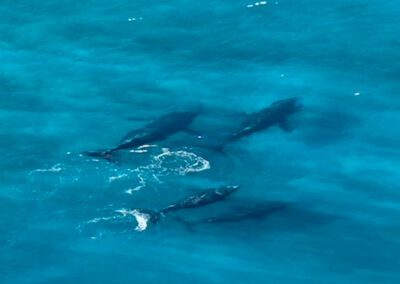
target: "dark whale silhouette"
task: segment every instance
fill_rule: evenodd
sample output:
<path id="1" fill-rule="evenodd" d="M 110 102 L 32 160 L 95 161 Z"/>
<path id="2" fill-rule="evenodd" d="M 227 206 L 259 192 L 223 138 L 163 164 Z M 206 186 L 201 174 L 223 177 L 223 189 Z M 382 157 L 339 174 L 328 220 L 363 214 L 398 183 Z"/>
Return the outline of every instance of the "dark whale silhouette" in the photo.
<path id="1" fill-rule="evenodd" d="M 225 146 L 230 143 L 245 137 L 252 135 L 254 133 L 262 131 L 272 126 L 277 125 L 285 132 L 291 132 L 293 129 L 287 119 L 291 115 L 297 112 L 303 107 L 298 98 L 290 98 L 288 99 L 280 100 L 272 103 L 270 106 L 248 115 L 241 125 L 238 130 L 234 133 L 220 145 L 214 148 L 214 150 L 221 152 Z"/>
<path id="2" fill-rule="evenodd" d="M 180 217 L 174 217 L 174 219 L 185 226 L 188 230 L 193 231 L 194 227 L 198 225 L 205 224 L 211 224 L 228 223 L 244 221 L 249 220 L 263 220 L 269 215 L 281 210 L 287 209 L 288 204 L 283 202 L 269 202 L 252 207 L 236 209 L 235 211 L 224 214 L 220 216 L 209 217 L 193 221 L 188 221 Z"/>
<path id="3" fill-rule="evenodd" d="M 168 213 L 185 209 L 188 209 L 200 207 L 220 201 L 225 199 L 229 196 L 237 191 L 239 187 L 237 184 L 233 186 L 225 186 L 213 189 L 206 190 L 201 192 L 197 194 L 192 195 L 182 200 L 172 204 L 165 208 L 159 211 L 157 211 L 146 209 L 135 209 L 137 212 L 145 214 L 149 216 L 149 221 L 154 224 L 160 221 L 162 217 L 165 217 L 167 213 Z"/>
<path id="4" fill-rule="evenodd" d="M 136 129 L 130 132 L 124 137 L 119 145 L 111 149 L 98 151 L 87 151 L 83 153 L 92 157 L 102 158 L 111 161 L 115 161 L 113 157 L 113 153 L 122 150 L 130 149 L 151 143 L 164 140 L 170 136 L 179 132 L 184 131 L 191 133 L 194 133 L 188 128 L 192 122 L 202 111 L 203 107 L 200 105 L 189 111 L 171 112 L 160 117 L 156 120 L 148 124 L 142 128 Z"/>
<path id="5" fill-rule="evenodd" d="M 194 195 L 192 195 L 182 200 L 168 206 L 160 211 L 160 213 L 165 214 L 169 212 L 177 211 L 179 210 L 199 207 L 207 205 L 225 199 L 229 196 L 237 191 L 239 187 L 237 184 L 233 186 L 224 186 L 219 188 L 206 190 Z"/>

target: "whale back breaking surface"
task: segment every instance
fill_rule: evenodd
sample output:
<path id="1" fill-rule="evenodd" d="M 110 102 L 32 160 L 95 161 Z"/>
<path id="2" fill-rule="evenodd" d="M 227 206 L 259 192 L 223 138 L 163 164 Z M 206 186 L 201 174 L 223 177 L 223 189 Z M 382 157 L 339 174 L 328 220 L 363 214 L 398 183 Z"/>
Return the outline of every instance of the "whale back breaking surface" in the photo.
<path id="1" fill-rule="evenodd" d="M 201 207 L 210 204 L 215 203 L 226 198 L 238 190 L 239 186 L 227 186 L 214 189 L 210 189 L 188 197 L 182 200 L 172 204 L 159 212 L 166 213 L 179 210 L 192 208 Z"/>
<path id="2" fill-rule="evenodd" d="M 117 160 L 113 157 L 113 153 L 121 150 L 126 150 L 161 141 L 178 132 L 187 130 L 192 121 L 199 115 L 202 110 L 202 107 L 193 108 L 193 111 L 185 111 L 173 112 L 163 115 L 157 119 L 141 128 L 133 130 L 123 137 L 119 145 L 113 148 L 107 150 L 95 151 L 87 151 L 83 152 L 85 155 L 97 158 L 101 158 L 113 163 Z"/>

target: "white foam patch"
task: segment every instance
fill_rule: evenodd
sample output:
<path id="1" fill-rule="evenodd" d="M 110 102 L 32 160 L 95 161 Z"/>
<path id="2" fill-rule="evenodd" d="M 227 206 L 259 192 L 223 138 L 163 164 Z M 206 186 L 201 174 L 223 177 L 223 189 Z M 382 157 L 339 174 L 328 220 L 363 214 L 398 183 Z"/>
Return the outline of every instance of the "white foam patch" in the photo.
<path id="1" fill-rule="evenodd" d="M 258 1 L 260 2 L 256 2 L 246 5 L 247 8 L 253 8 L 259 6 L 267 5 L 269 3 L 266 1 Z"/>
<path id="2" fill-rule="evenodd" d="M 160 168 L 170 169 L 171 171 L 180 175 L 185 175 L 189 173 L 196 172 L 200 172 L 211 168 L 209 161 L 191 152 L 181 150 L 177 151 L 171 151 L 167 148 L 163 148 L 162 153 L 154 157 L 155 160 L 158 164 Z"/>
<path id="3" fill-rule="evenodd" d="M 135 192 L 140 191 L 143 186 L 141 185 L 139 186 L 138 186 L 134 188 L 130 188 L 126 190 L 125 189 L 125 193 L 131 195 Z"/>
<path id="4" fill-rule="evenodd" d="M 149 164 L 144 166 L 141 166 L 135 169 L 129 169 L 129 177 L 133 172 L 138 180 L 139 186 L 127 188 L 124 192 L 131 195 L 140 190 L 146 187 L 148 182 L 154 182 L 160 184 L 162 183 L 162 176 L 181 175 L 183 176 L 190 173 L 199 172 L 210 169 L 210 163 L 205 159 L 193 153 L 181 150 L 177 151 L 172 151 L 167 148 L 163 148 L 161 153 L 152 157 Z M 155 145 L 145 145 L 146 148 L 155 147 Z"/>
<path id="5" fill-rule="evenodd" d="M 146 230 L 146 229 L 148 226 L 148 222 L 150 219 L 150 215 L 143 213 L 137 210 L 133 210 L 133 216 L 135 217 L 138 224 L 135 229 L 135 230 L 140 232 Z"/>
<path id="6" fill-rule="evenodd" d="M 137 192 L 146 187 L 147 183 L 147 181 L 153 180 L 157 182 L 157 183 L 161 183 L 157 176 L 152 173 L 153 169 L 152 168 L 153 165 L 149 165 L 147 166 L 142 166 L 132 170 L 129 170 L 132 174 L 133 172 L 135 176 L 138 180 L 139 185 L 135 186 L 137 187 L 132 187 L 125 190 L 125 193 L 131 195 L 135 192 Z"/>
<path id="7" fill-rule="evenodd" d="M 135 149 L 130 150 L 129 152 L 132 153 L 147 153 L 149 148 L 153 148 L 158 146 L 157 145 L 149 144 L 145 144 L 140 146 Z"/>
<path id="8" fill-rule="evenodd" d="M 61 166 L 61 164 L 59 163 L 55 165 L 50 168 L 42 169 L 36 169 L 30 172 L 29 175 L 31 175 L 35 173 L 46 172 L 60 172 L 65 169 Z"/>
<path id="9" fill-rule="evenodd" d="M 110 183 L 116 180 L 117 180 L 128 177 L 128 174 L 124 173 L 123 174 L 115 175 L 117 176 L 112 176 L 108 178 L 109 182 Z"/>
<path id="10" fill-rule="evenodd" d="M 136 218 L 137 226 L 135 227 L 135 231 L 141 232 L 147 229 L 148 225 L 148 223 L 151 217 L 150 215 L 139 211 L 140 210 L 134 209 L 135 210 L 119 209 L 121 210 L 116 210 L 116 212 L 121 213 L 125 218 L 127 215 L 131 215 Z"/>
<path id="11" fill-rule="evenodd" d="M 150 184 L 163 184 L 163 177 L 178 175 L 183 176 L 192 173 L 199 172 L 210 169 L 210 163 L 206 159 L 191 152 L 183 150 L 174 151 L 164 147 L 161 152 L 159 146 L 150 144 L 140 146 L 136 151 L 140 152 L 144 151 L 152 153 L 147 156 L 147 163 L 136 168 L 117 167 L 112 164 L 106 164 L 106 166 L 101 166 L 97 163 L 88 165 L 82 168 L 75 162 L 81 162 L 80 158 L 78 161 L 72 159 L 68 164 L 58 163 L 48 168 L 46 167 L 36 169 L 28 173 L 33 182 L 39 182 L 51 180 L 52 183 L 63 184 L 74 183 L 78 181 L 89 182 L 102 182 L 110 185 L 116 183 L 122 187 L 121 192 L 132 195 L 146 187 Z M 90 159 L 93 161 L 99 159 Z"/>
<path id="12" fill-rule="evenodd" d="M 57 178 L 57 179 L 60 184 L 64 184 L 70 182 L 75 182 L 79 180 L 81 170 L 78 168 L 73 167 L 59 163 L 58 163 L 49 168 L 46 168 L 36 169 L 29 172 L 28 176 L 34 180 L 32 181 L 36 181 L 48 178 Z"/>
<path id="13" fill-rule="evenodd" d="M 123 215 L 123 217 L 126 217 L 128 215 L 132 215 L 132 211 L 134 210 L 128 210 L 124 208 L 117 210 L 114 211 Z"/>
<path id="14" fill-rule="evenodd" d="M 144 144 L 146 145 L 142 145 L 137 148 L 138 149 L 152 148 L 157 147 L 157 145 L 151 144 Z"/>
<path id="15" fill-rule="evenodd" d="M 134 21 L 138 21 L 143 20 L 143 17 L 130 17 L 132 18 L 128 18 L 129 23 L 130 22 Z"/>
<path id="16" fill-rule="evenodd" d="M 111 220 L 116 218 L 114 217 L 98 217 L 96 218 L 95 218 L 91 220 L 90 220 L 87 222 L 88 224 L 93 223 L 98 223 L 102 221 L 106 221 Z"/>
<path id="17" fill-rule="evenodd" d="M 149 151 L 145 149 L 142 150 L 131 150 L 128 152 L 133 153 L 140 153 L 138 154 L 142 153 L 146 153 Z"/>

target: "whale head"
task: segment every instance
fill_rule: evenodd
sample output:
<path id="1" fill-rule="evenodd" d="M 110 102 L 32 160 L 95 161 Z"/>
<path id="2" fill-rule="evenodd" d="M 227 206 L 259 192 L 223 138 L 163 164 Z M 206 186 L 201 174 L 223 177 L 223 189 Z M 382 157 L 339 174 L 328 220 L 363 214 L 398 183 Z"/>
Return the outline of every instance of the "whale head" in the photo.
<path id="1" fill-rule="evenodd" d="M 303 106 L 300 99 L 296 97 L 292 97 L 294 98 L 290 98 L 281 100 L 274 102 L 271 104 L 271 108 L 274 108 L 278 110 L 283 113 L 290 114 L 300 111 L 303 107 Z"/>

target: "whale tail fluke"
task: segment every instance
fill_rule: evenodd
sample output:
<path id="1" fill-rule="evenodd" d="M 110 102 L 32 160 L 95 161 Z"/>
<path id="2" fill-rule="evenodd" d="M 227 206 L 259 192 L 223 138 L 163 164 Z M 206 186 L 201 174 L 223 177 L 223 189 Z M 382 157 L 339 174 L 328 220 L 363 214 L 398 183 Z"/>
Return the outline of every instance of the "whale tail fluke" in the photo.
<path id="1" fill-rule="evenodd" d="M 113 155 L 114 151 L 112 150 L 106 150 L 102 151 L 86 151 L 82 153 L 85 154 L 87 156 L 95 158 L 100 158 L 108 161 L 112 163 L 117 163 L 117 161 Z"/>

